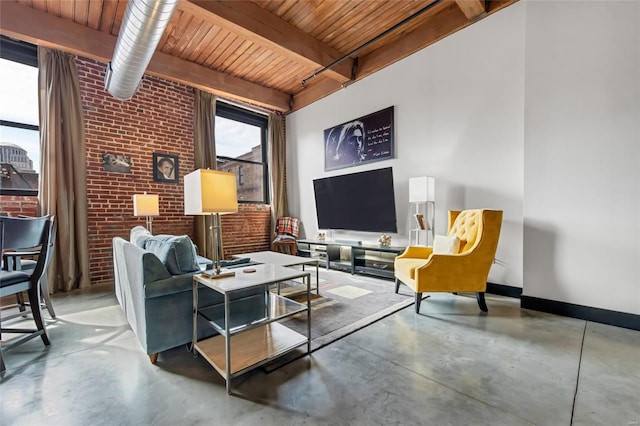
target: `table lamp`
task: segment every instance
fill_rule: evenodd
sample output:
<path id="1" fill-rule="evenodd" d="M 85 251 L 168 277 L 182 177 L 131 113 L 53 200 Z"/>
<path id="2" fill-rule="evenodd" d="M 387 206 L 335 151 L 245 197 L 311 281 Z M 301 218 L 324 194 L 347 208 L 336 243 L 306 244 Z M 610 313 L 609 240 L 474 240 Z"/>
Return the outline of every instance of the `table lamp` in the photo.
<path id="1" fill-rule="evenodd" d="M 133 195 L 133 202 L 134 216 L 138 217 L 142 216 L 146 216 L 146 226 L 148 231 L 152 234 L 152 216 L 159 216 L 159 195 L 146 194 L 144 191 L 144 194 L 137 194 Z"/>
<path id="2" fill-rule="evenodd" d="M 234 274 L 221 274 L 219 250 L 221 243 L 221 230 L 220 215 L 238 212 L 236 175 L 232 173 L 206 169 L 199 169 L 184 176 L 184 197 L 185 215 L 212 215 L 212 224 L 209 229 L 210 233 L 210 240 L 213 244 L 214 270 L 215 274 L 209 277 L 216 278 Z"/>

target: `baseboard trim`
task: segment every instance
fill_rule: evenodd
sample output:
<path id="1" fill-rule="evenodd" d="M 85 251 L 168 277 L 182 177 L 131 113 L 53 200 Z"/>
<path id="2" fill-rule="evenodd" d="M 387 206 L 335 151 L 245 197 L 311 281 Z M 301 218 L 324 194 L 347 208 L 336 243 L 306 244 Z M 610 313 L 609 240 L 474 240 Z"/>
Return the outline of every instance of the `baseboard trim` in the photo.
<path id="1" fill-rule="evenodd" d="M 545 312 L 605 324 L 640 331 L 640 315 L 633 314 L 597 308 L 557 301 L 528 296 L 521 296 L 521 308 Z"/>
<path id="2" fill-rule="evenodd" d="M 491 283 L 487 283 L 486 292 L 493 294 L 498 295 L 515 298 L 520 298 L 522 293 L 522 288 L 498 284 Z"/>

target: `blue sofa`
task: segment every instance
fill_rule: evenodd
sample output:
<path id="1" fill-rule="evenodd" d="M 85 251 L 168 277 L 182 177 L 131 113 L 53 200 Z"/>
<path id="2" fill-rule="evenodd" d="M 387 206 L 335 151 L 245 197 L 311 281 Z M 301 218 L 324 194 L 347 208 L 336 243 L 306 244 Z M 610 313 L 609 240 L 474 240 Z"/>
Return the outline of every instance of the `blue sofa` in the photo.
<path id="1" fill-rule="evenodd" d="M 139 226 L 131 229 L 130 242 L 117 236 L 112 240 L 116 297 L 125 314 L 130 325 L 152 363 L 156 362 L 158 353 L 181 345 L 191 343 L 193 330 L 193 300 L 192 295 L 193 275 L 211 267 L 211 261 L 197 255 L 191 240 L 186 236 L 151 235 L 144 227 Z M 203 286 L 198 287 L 199 306 L 205 306 L 223 302 L 223 297 L 218 293 Z M 199 339 L 216 333 L 211 327 L 198 321 L 198 335 Z M 264 289 L 257 289 L 237 294 L 234 298 L 242 297 L 264 291 Z"/>

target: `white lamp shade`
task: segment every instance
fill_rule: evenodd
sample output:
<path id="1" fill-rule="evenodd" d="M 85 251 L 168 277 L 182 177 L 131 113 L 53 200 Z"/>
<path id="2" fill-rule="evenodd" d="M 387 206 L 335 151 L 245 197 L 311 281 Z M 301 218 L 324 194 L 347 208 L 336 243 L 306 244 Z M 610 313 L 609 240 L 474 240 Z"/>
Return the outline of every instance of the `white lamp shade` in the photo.
<path id="1" fill-rule="evenodd" d="M 203 215 L 215 213 L 223 214 L 230 213 L 234 213 L 238 211 L 238 207 L 236 183 L 236 175 L 232 173 L 206 169 L 199 169 L 184 176 L 184 195 L 185 215 Z"/>
<path id="2" fill-rule="evenodd" d="M 150 194 L 134 194 L 133 197 L 134 216 L 159 216 L 159 196 Z"/>
<path id="3" fill-rule="evenodd" d="M 424 202 L 435 202 L 435 179 L 432 177 L 423 176 L 425 177 L 415 177 L 409 179 L 409 202 L 413 203 Z"/>

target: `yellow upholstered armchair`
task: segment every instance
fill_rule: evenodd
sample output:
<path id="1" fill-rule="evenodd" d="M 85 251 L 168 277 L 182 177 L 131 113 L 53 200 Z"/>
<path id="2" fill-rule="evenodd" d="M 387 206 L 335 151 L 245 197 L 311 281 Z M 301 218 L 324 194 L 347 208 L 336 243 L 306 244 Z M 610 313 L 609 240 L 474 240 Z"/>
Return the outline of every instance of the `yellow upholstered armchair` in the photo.
<path id="1" fill-rule="evenodd" d="M 475 210 L 449 211 L 447 238 L 436 236 L 433 247 L 410 246 L 400 255 L 395 260 L 396 294 L 402 282 L 416 292 L 415 308 L 417 314 L 419 311 L 423 292 L 476 292 L 479 306 L 482 311 L 488 311 L 483 294 L 486 290 L 488 274 L 496 253 L 502 220 L 503 211 L 476 209 Z M 444 251 L 440 243 L 444 240 L 447 244 Z"/>

